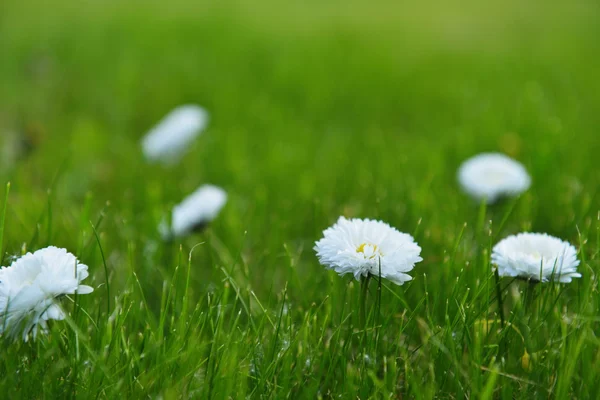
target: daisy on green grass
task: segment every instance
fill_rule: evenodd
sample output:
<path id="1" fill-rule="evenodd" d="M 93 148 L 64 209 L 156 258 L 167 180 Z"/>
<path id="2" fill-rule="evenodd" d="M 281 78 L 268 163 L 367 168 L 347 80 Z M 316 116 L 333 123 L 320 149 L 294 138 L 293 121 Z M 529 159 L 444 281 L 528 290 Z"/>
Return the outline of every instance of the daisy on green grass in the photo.
<path id="1" fill-rule="evenodd" d="M 212 185 L 203 185 L 179 204 L 174 207 L 172 213 L 171 228 L 169 229 L 165 223 L 161 224 L 160 230 L 164 238 L 167 239 L 173 236 L 178 237 L 184 236 L 194 231 L 201 230 L 209 223 L 215 219 L 227 201 L 227 194 L 222 188 Z"/>
<path id="2" fill-rule="evenodd" d="M 89 276 L 87 265 L 79 263 L 75 256 L 64 249 L 53 247 L 48 247 L 32 253 L 28 253 L 14 261 L 9 267 L 0 268 L 0 332 L 14 338 L 21 335 L 26 342 L 30 332 L 35 338 L 39 330 L 46 331 L 48 320 L 63 320 L 66 316 L 59 304 L 59 299 L 65 295 L 74 294 L 87 294 L 93 291 L 92 287 L 80 283 Z"/>
<path id="3" fill-rule="evenodd" d="M 458 171 L 458 180 L 463 190 L 472 197 L 479 201 L 483 200 L 489 204 L 496 202 L 500 197 L 507 196 L 516 196 L 526 191 L 531 186 L 531 178 L 522 164 L 501 153 L 482 153 L 467 160 L 461 165 Z"/>
<path id="4" fill-rule="evenodd" d="M 418 262 L 422 261 L 420 255 L 421 249 L 410 235 L 400 232 L 386 223 L 379 221 L 367 219 L 347 219 L 341 216 L 334 225 L 324 231 L 324 237 L 316 243 L 314 248 L 321 264 L 327 268 L 334 270 L 340 275 L 351 274 L 358 280 L 362 277 L 380 276 L 400 285 L 412 279 L 408 274 Z"/>
<path id="5" fill-rule="evenodd" d="M 564 283 L 571 282 L 573 278 L 578 278 L 582 275 L 576 271 L 580 262 L 577 258 L 577 250 L 570 243 L 549 235 L 540 233 L 520 233 L 520 234 L 507 237 L 494 246 L 492 254 L 492 263 L 497 266 L 499 276 L 510 277 L 515 277 L 536 282 L 543 282 L 554 281 Z"/>
<path id="6" fill-rule="evenodd" d="M 183 105 L 173 110 L 166 116 L 153 128 L 146 135 L 142 141 L 142 146 L 143 152 L 148 161 L 153 162 L 162 162 L 168 164 L 176 162 L 180 158 L 190 145 L 193 140 L 206 128 L 209 119 L 207 111 L 201 107 L 196 105 Z"/>

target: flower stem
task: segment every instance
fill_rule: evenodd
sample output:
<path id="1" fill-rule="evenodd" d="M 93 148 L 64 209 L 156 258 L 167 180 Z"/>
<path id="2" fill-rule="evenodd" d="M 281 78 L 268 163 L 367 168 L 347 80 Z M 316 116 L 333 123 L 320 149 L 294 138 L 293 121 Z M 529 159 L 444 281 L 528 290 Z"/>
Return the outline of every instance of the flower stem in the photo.
<path id="1" fill-rule="evenodd" d="M 538 282 L 533 280 L 529 280 L 526 292 L 525 299 L 525 311 L 528 315 L 528 319 L 529 318 L 531 317 L 532 307 L 535 295 L 535 289 Z"/>
<path id="2" fill-rule="evenodd" d="M 500 316 L 501 328 L 502 333 L 504 334 L 505 321 L 503 300 L 502 295 L 501 282 L 498 270 L 496 267 L 495 272 L 496 294 L 498 305 L 498 312 Z M 499 349 L 505 360 L 508 358 L 508 350 L 505 344 L 504 337 L 503 335 L 500 344 Z"/>
<path id="3" fill-rule="evenodd" d="M 361 277 L 361 286 L 360 309 L 360 320 L 359 322 L 362 329 L 366 330 L 367 325 L 366 310 L 366 302 L 368 291 L 368 287 L 371 277 L 370 273 L 365 277 Z"/>
<path id="4" fill-rule="evenodd" d="M 495 272 L 495 276 L 496 290 L 498 306 L 498 311 L 500 316 L 501 324 L 501 328 L 503 329 L 505 324 L 504 309 L 502 295 L 501 282 L 498 271 L 496 268 Z"/>

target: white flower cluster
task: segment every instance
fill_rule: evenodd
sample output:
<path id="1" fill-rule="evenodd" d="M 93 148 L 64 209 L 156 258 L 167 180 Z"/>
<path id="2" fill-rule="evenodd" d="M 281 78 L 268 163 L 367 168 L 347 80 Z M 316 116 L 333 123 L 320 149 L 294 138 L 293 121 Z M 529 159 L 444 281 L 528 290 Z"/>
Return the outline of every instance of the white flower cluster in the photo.
<path id="1" fill-rule="evenodd" d="M 411 236 L 400 232 L 381 221 L 354 219 L 349 220 L 341 216 L 336 224 L 324 231 L 324 237 L 316 243 L 314 248 L 321 264 L 329 269 L 333 269 L 341 275 L 352 274 L 356 279 L 367 276 L 380 276 L 400 285 L 412 279 L 407 273 L 413 269 L 415 264 L 423 260 L 420 256 L 421 248 L 416 244 Z M 546 234 L 532 233 L 522 233 L 502 240 L 493 248 L 492 261 L 493 265 L 497 266 L 499 275 L 505 277 L 512 277 L 539 282 L 557 281 L 565 284 L 582 275 L 576 271 L 578 266 L 577 251 L 571 244 Z M 523 166 L 516 161 L 502 154 L 496 153 L 484 153 L 469 159 L 460 166 L 458 173 L 458 179 L 463 189 L 477 200 L 492 203 L 504 196 L 515 196 L 527 190 L 531 183 L 531 178 Z"/>
<path id="2" fill-rule="evenodd" d="M 59 302 L 60 298 L 77 293 L 86 294 L 93 292 L 93 288 L 80 283 L 88 277 L 88 267 L 78 262 L 75 256 L 64 249 L 49 247 L 21 256 L 9 266 L 0 268 L 0 334 L 28 340 L 30 333 L 35 338 L 39 331 L 46 331 L 48 320 L 63 320 L 66 315 Z M 357 280 L 374 276 L 385 278 L 398 285 L 412 280 L 410 273 L 421 260 L 421 248 L 411 235 L 401 232 L 384 222 L 376 220 L 340 217 L 334 225 L 324 230 L 322 238 L 315 243 L 314 249 L 321 264 L 341 275 L 351 274 Z M 577 270 L 579 263 L 575 247 L 560 239 L 541 233 L 523 233 L 503 239 L 493 249 L 491 260 L 500 276 L 518 278 L 536 282 L 554 282 L 567 283 L 582 276 Z M 502 197 L 519 195 L 530 187 L 531 179 L 523 165 L 502 154 L 491 153 L 477 155 L 463 163 L 458 172 L 458 180 L 464 191 L 479 201 L 493 203 Z M 141 144 L 148 161 L 172 162 L 178 159 L 197 135 L 205 128 L 208 118 L 206 111 L 199 106 L 190 105 L 177 108 L 148 133 Z M 227 202 L 227 194 L 222 188 L 212 185 L 204 185 L 173 208 L 169 225 L 164 221 L 159 228 L 165 239 L 185 236 L 213 221 Z"/>
<path id="3" fill-rule="evenodd" d="M 517 278 L 541 282 L 556 281 L 566 283 L 582 275 L 576 271 L 578 266 L 577 251 L 572 245 L 560 239 L 541 233 L 523 233 L 516 235 L 510 236 L 501 241 L 493 248 L 492 263 L 496 265 L 500 276 Z M 460 167 L 458 171 L 458 179 L 462 189 L 476 200 L 494 204 L 500 197 L 516 196 L 528 190 L 531 184 L 531 178 L 522 164 L 501 153 L 482 153 L 467 160 Z"/>
<path id="4" fill-rule="evenodd" d="M 61 297 L 74 293 L 87 294 L 93 291 L 92 287 L 80 284 L 88 276 L 88 267 L 78 262 L 75 256 L 64 249 L 53 247 L 48 247 L 20 257 L 9 266 L 0 268 L 0 332 L 14 338 L 21 335 L 26 342 L 31 332 L 35 338 L 39 330 L 46 331 L 48 320 L 61 320 L 66 317 L 58 302 Z"/>
<path id="5" fill-rule="evenodd" d="M 420 255 L 421 249 L 411 236 L 400 232 L 384 222 L 366 219 L 347 219 L 341 216 L 334 225 L 324 231 L 324 237 L 316 242 L 314 249 L 321 264 L 327 268 L 334 270 L 340 275 L 351 274 L 357 279 L 369 276 L 380 276 L 400 285 L 412 279 L 408 273 L 414 268 L 415 264 L 423 260 Z M 503 277 L 512 277 L 539 282 L 553 281 L 567 283 L 582 276 L 577 271 L 578 264 L 577 251 L 571 244 L 546 234 L 532 233 L 521 233 L 504 239 L 495 246 L 491 257 L 492 263 L 497 266 L 499 275 Z"/>
<path id="6" fill-rule="evenodd" d="M 209 117 L 207 111 L 198 105 L 182 105 L 172 111 L 145 135 L 142 141 L 142 149 L 146 159 L 152 162 L 161 162 L 165 164 L 173 164 L 179 160 L 195 138 L 208 126 Z M 171 218 L 171 226 L 164 219 L 158 227 L 159 231 L 166 241 L 174 237 L 181 237 L 203 228 L 209 223 L 214 220 L 227 201 L 227 194 L 222 188 L 212 185 L 203 185 L 173 208 Z"/>

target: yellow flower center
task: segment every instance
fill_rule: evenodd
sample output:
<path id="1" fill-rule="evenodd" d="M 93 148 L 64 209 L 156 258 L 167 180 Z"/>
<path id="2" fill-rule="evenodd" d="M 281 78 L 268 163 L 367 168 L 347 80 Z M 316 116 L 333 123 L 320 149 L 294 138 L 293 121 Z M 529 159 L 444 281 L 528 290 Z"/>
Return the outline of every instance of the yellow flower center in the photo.
<path id="1" fill-rule="evenodd" d="M 382 255 L 380 251 L 379 253 L 378 246 L 373 244 L 368 243 L 364 243 L 360 245 L 359 245 L 356 250 L 359 253 L 365 253 L 365 246 L 369 246 L 373 248 L 373 254 L 368 258 L 371 259 L 372 259 L 376 257 L 376 256 L 378 252 L 380 256 Z"/>

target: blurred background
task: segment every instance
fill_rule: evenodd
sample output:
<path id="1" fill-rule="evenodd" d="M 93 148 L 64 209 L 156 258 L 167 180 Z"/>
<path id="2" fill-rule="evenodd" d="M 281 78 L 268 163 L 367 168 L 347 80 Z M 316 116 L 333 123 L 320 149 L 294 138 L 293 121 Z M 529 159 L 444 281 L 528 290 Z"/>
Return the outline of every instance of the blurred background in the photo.
<path id="1" fill-rule="evenodd" d="M 525 163 L 535 182 L 507 224 L 507 233 L 521 229 L 544 231 L 569 239 L 576 236 L 576 226 L 597 216 L 600 142 L 600 3 L 593 1 L 359 1 L 355 0 L 290 2 L 234 0 L 218 1 L 4 1 L 0 5 L 0 182 L 12 181 L 5 244 L 7 254 L 52 243 L 84 252 L 91 242 L 90 221 L 103 220 L 102 236 L 111 264 L 155 265 L 160 241 L 156 226 L 168 209 L 205 182 L 222 186 L 230 193 L 230 202 L 208 233 L 185 240 L 185 249 L 204 239 L 211 244 L 198 250 L 201 264 L 232 263 L 240 252 L 246 264 L 262 270 L 260 276 L 247 278 L 259 288 L 266 273 L 281 285 L 290 278 L 279 267 L 288 254 L 302 266 L 299 275 L 320 269 L 310 247 L 339 215 L 380 218 L 405 231 L 414 232 L 425 250 L 424 271 L 436 271 L 446 249 L 451 248 L 464 222 L 474 222 L 474 204 L 459 191 L 455 181 L 455 169 L 466 158 L 483 151 L 501 151 Z M 146 164 L 141 154 L 140 137 L 173 108 L 184 103 L 199 103 L 211 113 L 210 125 L 178 165 L 167 168 Z M 298 283 L 297 291 L 318 291 L 318 286 Z M 206 285 L 216 277 L 207 272 L 208 280 L 195 278 Z"/>
<path id="2" fill-rule="evenodd" d="M 179 398 L 329 398 L 350 393 L 361 398 L 375 397 L 460 398 L 486 391 L 488 398 L 593 398 L 598 390 L 598 256 L 600 252 L 600 131 L 600 1 L 499 1 L 224 0 L 220 1 L 0 0 L 0 204 L 4 204 L 4 183 L 11 182 L 0 265 L 8 265 L 12 256 L 51 245 L 67 248 L 89 266 L 94 294 L 81 297 L 73 317 L 79 332 L 66 322 L 53 324 L 48 339 L 3 349 L 0 385 L 20 398 L 124 397 Z M 376 310 L 383 333 L 365 347 L 358 332 L 359 285 L 320 266 L 312 247 L 338 216 L 382 219 L 401 231 L 411 233 L 422 248 L 423 261 L 412 270 L 413 282 L 384 289 Z M 501 339 L 490 327 L 497 319 L 489 248 L 502 237 L 522 231 L 546 232 L 575 244 L 579 251 L 581 280 L 544 291 L 542 317 L 519 328 L 532 339 L 530 343 L 517 329 L 506 329 Z M 524 164 L 532 178 L 532 187 L 520 197 L 484 208 L 462 193 L 455 179 L 458 166 L 466 159 L 480 152 L 503 152 Z M 145 162 L 140 139 L 175 106 L 197 103 L 210 112 L 210 124 L 177 165 L 163 166 Z M 202 184 L 223 186 L 230 198 L 219 216 L 206 230 L 171 242 L 163 241 L 157 227 L 176 204 Z M 511 345 L 500 377 L 490 372 L 502 355 L 503 342 Z M 523 285 L 505 283 L 508 311 Z M 192 248 L 189 292 L 184 268 Z M 373 281 L 368 305 L 376 305 Z"/>

